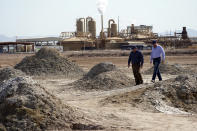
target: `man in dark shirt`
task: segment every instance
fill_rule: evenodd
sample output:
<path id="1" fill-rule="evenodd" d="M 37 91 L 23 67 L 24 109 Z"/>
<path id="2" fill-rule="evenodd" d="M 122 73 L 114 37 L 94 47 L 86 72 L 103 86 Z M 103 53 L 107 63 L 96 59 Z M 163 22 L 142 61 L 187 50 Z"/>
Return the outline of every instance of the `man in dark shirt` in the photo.
<path id="1" fill-rule="evenodd" d="M 144 84 L 143 83 L 142 76 L 140 72 L 140 69 L 143 68 L 144 59 L 142 53 L 139 51 L 138 51 L 137 47 L 134 46 L 133 49 L 130 54 L 128 61 L 128 68 L 130 67 L 130 63 L 132 63 L 133 74 L 134 74 L 136 85 Z"/>

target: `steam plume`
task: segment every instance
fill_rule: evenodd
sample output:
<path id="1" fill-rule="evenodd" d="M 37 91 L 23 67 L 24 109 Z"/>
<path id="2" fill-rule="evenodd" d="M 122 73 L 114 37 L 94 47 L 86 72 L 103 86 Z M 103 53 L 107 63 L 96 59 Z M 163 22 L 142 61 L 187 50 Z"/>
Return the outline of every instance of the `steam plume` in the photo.
<path id="1" fill-rule="evenodd" d="M 103 14 L 105 11 L 108 4 L 108 0 L 98 0 L 97 5 L 98 10 L 101 15 L 103 15 Z"/>

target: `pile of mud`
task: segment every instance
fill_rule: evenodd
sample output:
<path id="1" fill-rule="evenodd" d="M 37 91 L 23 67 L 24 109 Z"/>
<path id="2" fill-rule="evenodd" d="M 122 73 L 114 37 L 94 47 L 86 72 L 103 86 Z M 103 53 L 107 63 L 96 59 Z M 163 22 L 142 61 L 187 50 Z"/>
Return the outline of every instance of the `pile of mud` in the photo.
<path id="1" fill-rule="evenodd" d="M 7 74 L 14 74 L 17 76 L 11 75 L 2 81 L 0 85 L 0 130 L 6 130 L 10 131 L 21 130 L 34 130 L 38 131 L 43 130 L 65 130 L 80 129 L 78 130 L 85 129 L 91 129 L 95 130 L 97 129 L 101 129 L 101 127 L 92 125 L 89 120 L 86 120 L 83 115 L 74 108 L 71 107 L 64 104 L 58 99 L 47 91 L 35 81 L 31 79 L 31 77 L 26 76 L 22 76 L 17 70 L 13 69 L 5 69 L 0 73 Z M 81 124 L 81 122 L 85 122 L 87 124 Z"/>
<path id="2" fill-rule="evenodd" d="M 161 73 L 166 74 L 174 75 L 178 75 L 183 73 L 187 73 L 187 71 L 179 65 L 177 64 L 173 65 L 165 64 L 160 64 L 160 67 L 159 68 Z M 150 75 L 148 74 L 153 74 L 154 68 L 153 66 L 152 68 L 151 68 L 144 72 L 144 74 Z"/>
<path id="3" fill-rule="evenodd" d="M 157 112 L 161 112 L 175 114 L 180 114 L 197 113 L 197 75 L 180 75 L 173 79 L 161 82 L 156 83 L 153 85 L 149 85 L 148 87 L 144 85 L 141 85 L 145 87 L 142 87 L 134 91 L 125 93 L 124 94 L 112 96 L 105 99 L 100 102 L 103 104 L 113 103 L 116 104 L 127 103 L 133 105 L 131 106 L 137 107 L 143 110 Z"/>
<path id="4" fill-rule="evenodd" d="M 62 75 L 68 77 L 78 77 L 83 75 L 84 73 L 84 72 L 79 66 L 72 62 L 71 62 L 67 59 L 62 57 L 59 52 L 55 49 L 49 48 L 43 48 L 37 52 L 35 56 L 33 56 L 25 57 L 20 63 L 15 66 L 15 68 L 21 70 L 27 74 L 30 75 L 40 76 L 41 75 Z"/>
<path id="5" fill-rule="evenodd" d="M 13 78 L 19 76 L 25 76 L 25 75 L 22 71 L 10 68 L 5 68 L 1 70 L 0 71 L 0 84 L 5 81 L 11 78 Z"/>
<path id="6" fill-rule="evenodd" d="M 128 77 L 122 72 L 118 69 L 117 68 L 114 64 L 105 62 L 107 63 L 101 63 L 94 66 L 84 77 L 73 83 L 71 85 L 77 88 L 77 89 L 90 90 L 88 89 L 103 90 L 107 90 L 117 88 L 122 88 L 132 86 L 135 84 L 134 80 Z"/>

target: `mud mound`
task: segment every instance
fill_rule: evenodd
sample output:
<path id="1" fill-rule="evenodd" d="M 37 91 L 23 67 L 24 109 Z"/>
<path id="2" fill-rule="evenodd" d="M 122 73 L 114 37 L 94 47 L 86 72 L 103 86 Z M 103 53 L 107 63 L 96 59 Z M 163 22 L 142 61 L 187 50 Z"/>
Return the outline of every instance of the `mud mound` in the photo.
<path id="1" fill-rule="evenodd" d="M 0 72 L 0 83 L 11 78 L 13 78 L 17 76 L 24 76 L 25 74 L 19 70 L 18 70 L 11 68 L 3 68 L 5 69 L 1 69 Z"/>
<path id="2" fill-rule="evenodd" d="M 84 73 L 84 72 L 79 66 L 65 58 L 61 57 L 58 51 L 54 49 L 47 48 L 43 48 L 37 52 L 35 56 L 25 57 L 20 63 L 15 66 L 16 69 L 19 69 L 26 73 L 26 74 L 31 75 L 39 76 L 42 75 L 62 75 L 68 77 L 79 77 L 83 75 Z"/>
<path id="3" fill-rule="evenodd" d="M 3 82 L 0 86 L 0 129 L 5 129 L 9 131 L 18 130 L 37 130 L 35 131 L 44 130 L 68 130 L 77 129 L 81 130 L 86 129 L 104 129 L 101 127 L 92 125 L 90 121 L 86 120 L 82 114 L 76 111 L 76 109 L 61 103 L 61 101 L 52 95 L 48 92 L 41 86 L 29 77 L 13 77 Z M 81 121 L 85 122 L 87 124 L 82 124 Z"/>
<path id="4" fill-rule="evenodd" d="M 120 88 L 132 86 L 134 85 L 134 80 L 133 80 L 126 76 L 126 75 L 116 68 L 116 66 L 111 63 L 100 63 L 92 68 L 83 78 L 71 84 L 73 86 L 77 88 L 78 89 L 88 90 L 90 89 L 103 90 L 107 90 L 116 88 Z"/>
<path id="5" fill-rule="evenodd" d="M 181 75 L 173 79 L 166 81 L 160 82 L 148 87 L 144 87 L 140 89 L 134 91 L 119 95 L 109 97 L 101 101 L 102 104 L 114 103 L 119 104 L 124 103 L 128 103 L 132 105 L 133 106 L 138 107 L 143 110 L 150 111 L 157 111 L 167 113 L 187 114 L 188 113 L 197 113 L 197 75 Z"/>
<path id="6" fill-rule="evenodd" d="M 117 70 L 116 66 L 115 65 L 111 63 L 105 62 L 106 63 L 101 63 L 96 65 L 88 72 L 87 77 L 94 77 L 102 73 L 112 71 Z"/>
<path id="7" fill-rule="evenodd" d="M 43 59 L 47 58 L 51 58 L 52 57 L 56 58 L 60 57 L 60 53 L 55 49 L 51 48 L 43 48 L 37 52 L 36 55 L 37 58 L 42 58 L 40 59 L 44 58 Z"/>
<path id="8" fill-rule="evenodd" d="M 181 66 L 176 64 L 176 65 L 162 64 L 160 64 L 160 71 L 161 73 L 166 74 L 177 75 L 182 73 L 186 73 L 185 69 L 181 67 Z M 148 75 L 149 74 L 153 74 L 154 68 L 153 66 L 152 68 L 151 68 L 144 72 L 144 73 Z"/>

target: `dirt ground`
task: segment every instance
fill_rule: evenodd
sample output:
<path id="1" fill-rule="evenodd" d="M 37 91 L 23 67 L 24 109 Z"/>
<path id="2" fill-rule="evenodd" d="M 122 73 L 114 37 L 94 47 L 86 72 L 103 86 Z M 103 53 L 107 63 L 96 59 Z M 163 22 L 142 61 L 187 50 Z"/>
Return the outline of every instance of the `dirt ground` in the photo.
<path id="1" fill-rule="evenodd" d="M 66 85 L 77 80 L 75 79 L 69 79 L 54 77 L 37 77 L 35 78 L 47 89 L 62 100 L 62 101 L 75 107 L 79 110 L 83 112 L 87 117 L 100 125 L 102 125 L 107 128 L 104 130 L 117 130 L 119 131 L 130 130 L 165 131 L 177 131 L 181 130 L 188 131 L 197 131 L 197 115 L 191 114 L 177 114 L 159 113 L 147 112 L 135 107 L 133 107 L 129 104 L 125 104 L 117 105 L 111 104 L 103 105 L 99 102 L 107 97 L 128 92 L 134 91 L 139 88 L 138 86 L 121 89 L 116 89 L 108 91 L 95 91 L 95 90 L 87 92 L 86 91 L 76 90 Z M 127 64 L 128 56 L 112 57 L 86 57 L 69 57 L 70 60 L 80 65 L 85 71 L 89 71 L 90 68 L 97 64 L 101 62 L 111 62 L 126 73 L 129 76 L 133 78 L 131 69 L 128 69 Z M 196 69 L 197 61 L 197 55 L 184 55 L 180 56 L 167 56 L 166 62 L 170 64 L 179 64 L 184 67 Z M 22 60 L 26 56 L 33 55 L 31 54 L 0 54 L 0 68 L 11 67 Z M 142 71 L 146 70 L 152 66 L 149 62 L 149 56 L 145 56 L 145 62 L 144 67 Z M 144 86 L 153 84 L 150 83 L 151 77 L 150 75 L 143 75 L 144 81 L 145 82 Z M 176 77 L 175 76 L 163 74 L 164 80 Z"/>

